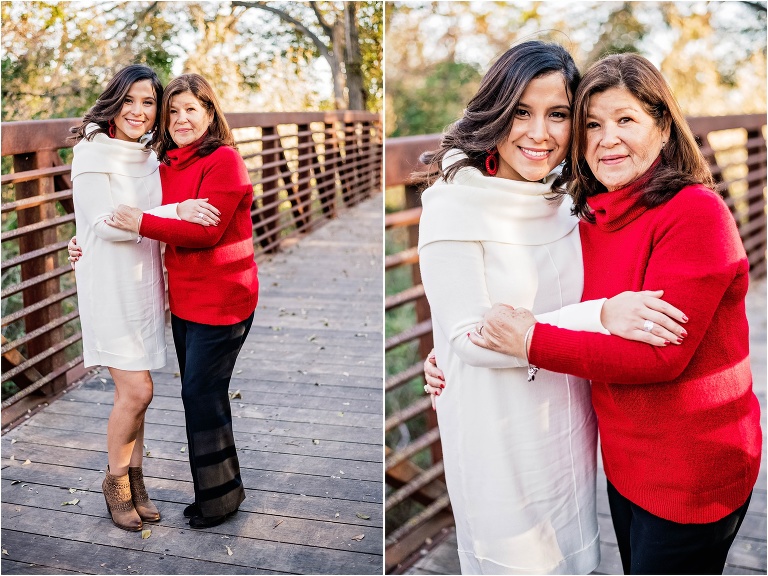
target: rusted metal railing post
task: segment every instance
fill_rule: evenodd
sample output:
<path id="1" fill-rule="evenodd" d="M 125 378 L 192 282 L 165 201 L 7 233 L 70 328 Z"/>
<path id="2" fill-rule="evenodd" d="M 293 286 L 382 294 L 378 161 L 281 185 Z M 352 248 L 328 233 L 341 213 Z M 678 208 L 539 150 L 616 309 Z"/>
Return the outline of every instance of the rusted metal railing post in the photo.
<path id="1" fill-rule="evenodd" d="M 20 255 L 28 254 L 57 244 L 56 228 L 40 228 L 18 238 Z M 25 332 L 28 334 L 54 321 L 61 316 L 61 301 L 55 300 L 50 304 L 28 313 L 24 317 Z M 35 153 L 14 155 L 14 172 L 20 172 L 55 166 L 54 155 L 58 159 L 56 152 L 51 150 L 41 150 Z M 47 300 L 60 292 L 60 279 L 55 277 L 36 284 L 22 291 L 23 304 L 25 308 Z M 57 266 L 57 252 L 49 252 L 21 263 L 21 281 L 29 280 L 46 273 L 52 272 Z M 46 202 L 39 205 L 17 211 L 18 228 L 32 226 L 55 218 L 57 215 L 54 203 Z M 63 329 L 59 326 L 43 333 L 27 342 L 27 357 L 31 358 L 44 353 L 62 340 Z M 15 184 L 15 195 L 17 200 L 53 193 L 54 189 L 53 177 L 45 177 L 39 179 Z M 44 374 L 50 373 L 63 364 L 64 360 L 62 353 L 58 352 L 41 360 L 36 366 L 37 371 Z M 53 393 L 66 386 L 66 375 L 61 375 L 43 387 L 43 393 Z"/>

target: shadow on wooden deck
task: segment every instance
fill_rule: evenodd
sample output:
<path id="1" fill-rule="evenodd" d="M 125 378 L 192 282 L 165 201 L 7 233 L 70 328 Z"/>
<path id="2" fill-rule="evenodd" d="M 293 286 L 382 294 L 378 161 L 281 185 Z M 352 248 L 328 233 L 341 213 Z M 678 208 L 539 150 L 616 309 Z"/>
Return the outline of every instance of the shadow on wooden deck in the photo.
<path id="1" fill-rule="evenodd" d="M 729 553 L 724 574 L 740 574 L 744 575 L 765 574 L 767 553 L 766 542 L 766 490 L 767 486 L 766 465 L 766 365 L 766 281 L 763 279 L 752 284 L 747 300 L 747 310 L 750 327 L 750 352 L 754 389 L 761 405 L 763 428 L 763 451 L 760 472 L 745 520 Z M 426 543 L 418 559 L 405 570 L 404 574 L 430 575 L 437 574 L 445 575 L 460 573 L 455 531 L 451 528 L 445 530 L 432 542 Z M 593 574 L 623 574 L 616 539 L 611 520 L 606 491 L 606 481 L 602 468 L 598 472 L 597 492 L 598 498 L 597 503 L 601 542 L 601 563 Z"/>
<path id="2" fill-rule="evenodd" d="M 234 425 L 246 498 L 237 515 L 220 526 L 200 532 L 189 528 L 181 510 L 194 498 L 185 449 L 186 442 L 177 363 L 168 331 L 169 361 L 165 369 L 153 373 L 156 395 L 147 413 L 144 464 L 148 490 L 164 516 L 159 523 L 146 525 L 152 532 L 148 539 L 115 528 L 109 520 L 100 488 L 106 463 L 106 425 L 112 402 L 113 383 L 104 369 L 2 438 L 2 572 L 6 574 L 238 574 L 293 573 L 381 574 L 383 569 L 382 327 L 382 197 L 377 194 L 260 265 L 261 297 L 251 332 L 238 360 L 231 386 Z"/>

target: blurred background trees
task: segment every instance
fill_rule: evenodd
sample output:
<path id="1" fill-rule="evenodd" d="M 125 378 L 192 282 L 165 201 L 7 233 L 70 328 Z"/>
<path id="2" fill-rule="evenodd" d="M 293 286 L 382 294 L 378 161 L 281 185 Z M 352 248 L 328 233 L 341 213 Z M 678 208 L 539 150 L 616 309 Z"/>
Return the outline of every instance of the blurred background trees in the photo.
<path id="1" fill-rule="evenodd" d="M 386 131 L 389 136 L 436 133 L 458 118 L 492 60 L 514 43 L 526 39 L 543 39 L 557 42 L 569 49 L 581 71 L 605 54 L 631 51 L 643 54 L 660 67 L 687 115 L 721 115 L 761 112 L 766 111 L 766 2 L 569 2 L 517 1 L 513 2 L 395 2 L 386 4 Z"/>
<path id="2" fill-rule="evenodd" d="M 115 70 L 131 63 L 146 63 L 157 71 L 164 83 L 182 72 L 198 72 L 212 81 L 227 111 L 285 111 L 359 108 L 380 112 L 383 102 L 382 61 L 382 2 L 237 2 L 132 2 L 89 2 L 13 1 L 2 3 L 2 117 L 4 121 L 79 116 L 93 103 Z"/>

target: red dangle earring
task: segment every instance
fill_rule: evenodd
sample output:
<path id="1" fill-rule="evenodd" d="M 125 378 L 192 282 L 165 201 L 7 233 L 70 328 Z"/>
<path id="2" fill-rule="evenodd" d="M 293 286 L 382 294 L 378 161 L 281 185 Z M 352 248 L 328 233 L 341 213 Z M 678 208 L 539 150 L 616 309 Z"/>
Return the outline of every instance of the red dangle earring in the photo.
<path id="1" fill-rule="evenodd" d="M 485 161 L 485 165 L 487 173 L 491 176 L 495 176 L 498 171 L 498 161 L 496 155 L 497 149 L 491 150 L 487 150 L 487 156 Z"/>
<path id="2" fill-rule="evenodd" d="M 108 123 L 108 134 L 110 138 L 115 138 L 116 134 L 116 127 L 114 121 L 115 120 L 110 119 Z"/>

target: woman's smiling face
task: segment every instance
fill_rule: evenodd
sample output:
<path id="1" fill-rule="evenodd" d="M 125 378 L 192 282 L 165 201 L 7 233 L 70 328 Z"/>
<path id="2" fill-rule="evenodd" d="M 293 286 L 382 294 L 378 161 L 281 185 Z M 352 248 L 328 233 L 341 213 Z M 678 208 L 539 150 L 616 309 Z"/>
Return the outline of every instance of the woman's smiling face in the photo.
<path id="1" fill-rule="evenodd" d="M 536 181 L 544 178 L 565 159 L 570 147 L 572 122 L 571 115 L 571 107 L 564 77 L 560 72 L 553 72 L 531 80 L 520 98 L 509 135 L 497 147 L 499 154 L 499 168 L 497 176 L 514 180 L 527 181 Z"/>
<path id="2" fill-rule="evenodd" d="M 115 139 L 127 141 L 136 141 L 153 128 L 157 113 L 157 105 L 156 96 L 150 80 L 141 80 L 132 84 L 123 102 L 121 110 L 113 120 L 115 125 Z"/>
<path id="3" fill-rule="evenodd" d="M 197 99 L 189 90 L 173 96 L 170 100 L 168 113 L 169 123 L 168 129 L 171 137 L 176 145 L 181 148 L 193 143 L 201 137 L 208 128 L 213 118 L 213 114 L 208 112 L 204 104 Z"/>
<path id="4" fill-rule="evenodd" d="M 653 117 L 646 112 L 642 103 L 624 87 L 616 87 L 590 96 L 588 108 L 586 130 L 586 149 L 585 158 L 595 178 L 610 191 L 622 188 L 635 181 L 647 171 L 659 155 L 663 145 L 669 138 L 670 130 L 669 126 L 661 128 Z"/>

